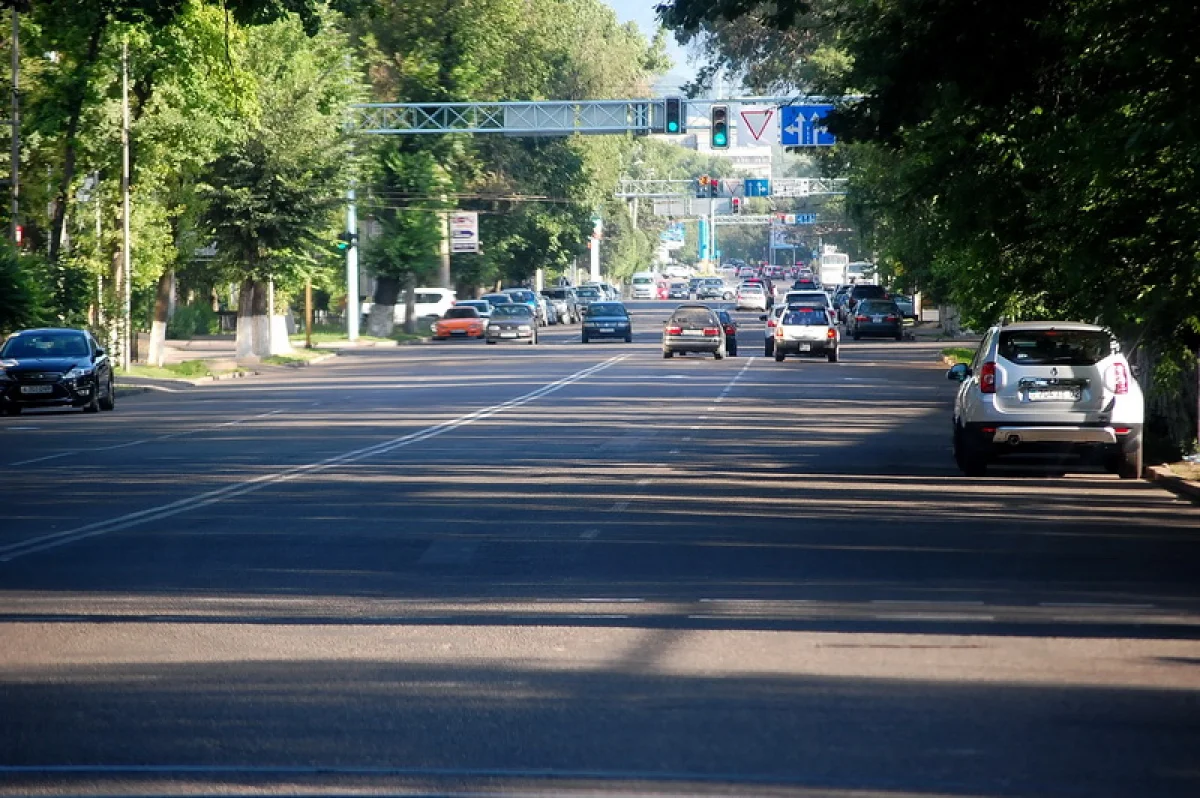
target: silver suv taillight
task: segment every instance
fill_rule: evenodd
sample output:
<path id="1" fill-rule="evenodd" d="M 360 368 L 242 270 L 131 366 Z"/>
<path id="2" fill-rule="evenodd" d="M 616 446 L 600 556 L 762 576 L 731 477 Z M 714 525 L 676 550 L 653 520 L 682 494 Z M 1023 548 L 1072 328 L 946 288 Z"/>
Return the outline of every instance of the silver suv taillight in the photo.
<path id="1" fill-rule="evenodd" d="M 1121 362 L 1115 362 L 1109 368 L 1106 383 L 1112 386 L 1112 389 L 1115 394 L 1127 394 L 1129 391 L 1129 377 L 1128 370 L 1125 364 Z"/>

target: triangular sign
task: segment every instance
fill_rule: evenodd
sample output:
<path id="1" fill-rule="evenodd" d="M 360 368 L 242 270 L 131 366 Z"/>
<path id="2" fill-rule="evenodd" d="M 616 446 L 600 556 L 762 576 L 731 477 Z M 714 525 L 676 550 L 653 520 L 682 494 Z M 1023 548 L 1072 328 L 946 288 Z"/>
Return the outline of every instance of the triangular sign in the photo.
<path id="1" fill-rule="evenodd" d="M 747 129 L 755 140 L 759 140 L 773 116 L 775 111 L 772 107 L 764 109 L 754 109 L 742 110 L 740 114 Z"/>

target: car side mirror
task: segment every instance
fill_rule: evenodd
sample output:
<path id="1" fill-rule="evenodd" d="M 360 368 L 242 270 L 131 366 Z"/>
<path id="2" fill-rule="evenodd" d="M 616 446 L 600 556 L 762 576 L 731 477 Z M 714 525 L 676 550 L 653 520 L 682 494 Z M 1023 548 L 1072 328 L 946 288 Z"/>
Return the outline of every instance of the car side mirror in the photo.
<path id="1" fill-rule="evenodd" d="M 95 357 L 101 357 L 106 355 L 106 351 L 102 348 L 97 347 L 95 354 Z"/>
<path id="2" fill-rule="evenodd" d="M 972 374 L 970 367 L 964 363 L 958 363 L 951 367 L 947 372 L 947 379 L 952 381 L 963 382 L 967 380 Z"/>

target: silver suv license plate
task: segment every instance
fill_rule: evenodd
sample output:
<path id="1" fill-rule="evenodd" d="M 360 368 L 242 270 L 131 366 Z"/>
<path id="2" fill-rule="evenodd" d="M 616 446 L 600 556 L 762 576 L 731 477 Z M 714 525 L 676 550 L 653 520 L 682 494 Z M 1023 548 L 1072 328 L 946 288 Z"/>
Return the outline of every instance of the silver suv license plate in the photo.
<path id="1" fill-rule="evenodd" d="M 1032 389 L 1028 391 L 1028 397 L 1030 402 L 1043 401 L 1066 401 L 1075 402 L 1080 400 L 1080 392 L 1076 389 Z"/>

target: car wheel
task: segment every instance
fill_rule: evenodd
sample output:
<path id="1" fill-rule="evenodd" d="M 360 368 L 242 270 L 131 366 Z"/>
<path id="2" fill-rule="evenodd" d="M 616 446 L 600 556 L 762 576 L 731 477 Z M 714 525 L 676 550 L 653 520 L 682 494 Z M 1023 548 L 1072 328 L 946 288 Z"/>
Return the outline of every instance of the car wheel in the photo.
<path id="1" fill-rule="evenodd" d="M 624 340 L 627 343 L 632 343 L 632 335 L 627 335 Z"/>
<path id="2" fill-rule="evenodd" d="M 1143 468 L 1143 448 L 1140 440 L 1135 448 L 1121 452 L 1115 457 L 1109 470 L 1115 473 L 1123 480 L 1141 479 Z"/>
<path id="3" fill-rule="evenodd" d="M 764 345 L 764 356 L 770 357 L 774 352 L 774 343 L 773 338 L 766 338 Z"/>
<path id="4" fill-rule="evenodd" d="M 111 411 L 115 409 L 115 386 L 111 373 L 107 383 L 107 395 L 99 401 L 99 406 L 101 410 L 107 411 Z"/>
<path id="5" fill-rule="evenodd" d="M 832 349 L 827 355 L 827 359 L 829 363 L 837 363 L 839 360 L 839 355 L 837 349 Z"/>
<path id="6" fill-rule="evenodd" d="M 714 351 L 714 359 L 719 361 L 725 357 L 725 353 L 724 346 L 721 346 L 718 350 Z"/>
<path id="7" fill-rule="evenodd" d="M 895 340 L 899 342 L 903 341 L 904 337 L 902 331 L 895 336 Z"/>
<path id="8" fill-rule="evenodd" d="M 737 348 L 736 343 L 728 349 L 728 355 L 731 357 L 737 357 Z"/>
<path id="9" fill-rule="evenodd" d="M 955 460 L 961 472 L 967 477 L 981 477 L 986 475 L 988 464 L 988 457 L 972 449 L 965 439 L 962 430 L 956 426 L 954 433 L 953 447 Z"/>
<path id="10" fill-rule="evenodd" d="M 486 344 L 491 345 L 495 345 L 497 342 L 495 340 L 489 339 L 484 339 L 486 340 Z"/>
<path id="11" fill-rule="evenodd" d="M 589 338 L 585 335 L 583 335 L 581 339 L 583 345 L 584 343 L 585 345 L 589 343 Z"/>
<path id="12" fill-rule="evenodd" d="M 722 298 L 726 301 L 731 300 L 733 297 L 732 293 L 728 292 L 725 292 Z"/>
<path id="13" fill-rule="evenodd" d="M 852 334 L 853 341 L 859 341 L 861 338 L 860 334 L 856 331 Z"/>
<path id="14" fill-rule="evenodd" d="M 10 406 L 3 409 L 2 415 L 9 416 L 17 416 L 21 414 L 22 408 L 19 406 Z"/>
<path id="15" fill-rule="evenodd" d="M 668 359 L 672 358 L 674 354 L 671 350 L 663 350 L 663 358 Z"/>
<path id="16" fill-rule="evenodd" d="M 774 353 L 774 358 L 776 362 L 783 362 L 786 356 L 784 352 L 777 349 Z"/>
<path id="17" fill-rule="evenodd" d="M 99 397 L 99 387 L 98 385 L 94 387 L 90 401 L 82 408 L 84 413 L 96 413 L 100 410 Z"/>

